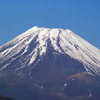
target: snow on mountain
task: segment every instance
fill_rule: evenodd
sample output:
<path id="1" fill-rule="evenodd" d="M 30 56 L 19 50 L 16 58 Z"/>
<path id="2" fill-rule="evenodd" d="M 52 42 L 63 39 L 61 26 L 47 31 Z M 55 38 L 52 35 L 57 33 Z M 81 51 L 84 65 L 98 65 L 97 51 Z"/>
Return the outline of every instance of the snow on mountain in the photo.
<path id="1" fill-rule="evenodd" d="M 27 57 L 23 60 L 25 60 L 24 64 L 21 60 L 20 63 L 22 65 L 20 68 L 16 68 L 15 71 L 21 69 L 25 67 L 25 63 L 26 65 L 28 62 L 28 66 L 35 62 L 35 61 L 38 56 L 40 57 L 45 54 L 47 53 L 47 49 L 51 47 L 48 47 L 48 43 L 51 43 L 51 45 L 55 51 L 59 52 L 63 54 L 67 54 L 73 58 L 78 60 L 78 61 L 83 63 L 86 70 L 89 74 L 95 74 L 100 76 L 100 50 L 95 47 L 68 29 L 67 30 L 59 29 L 40 28 L 39 28 L 35 26 L 35 27 L 32 28 L 18 36 L 12 40 L 1 46 L 0 47 L 0 64 L 4 65 L 0 67 L 0 69 L 1 71 L 5 69 L 6 67 L 10 65 L 10 63 L 23 55 L 27 54 Z M 10 62 L 4 63 L 5 62 L 10 59 Z M 38 61 L 41 59 L 38 59 L 37 62 L 38 64 Z"/>

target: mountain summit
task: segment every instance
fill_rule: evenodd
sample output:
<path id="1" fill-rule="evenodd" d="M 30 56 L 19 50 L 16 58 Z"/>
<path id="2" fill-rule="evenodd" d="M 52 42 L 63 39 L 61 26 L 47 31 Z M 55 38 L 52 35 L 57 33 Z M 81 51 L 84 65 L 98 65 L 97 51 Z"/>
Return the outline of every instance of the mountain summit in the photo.
<path id="1" fill-rule="evenodd" d="M 38 93 L 36 94 L 41 95 L 42 92 L 44 97 L 40 96 L 42 98 L 47 98 L 44 100 L 50 100 L 52 99 L 48 99 L 48 94 L 55 94 L 55 96 L 50 96 L 55 98 L 59 95 L 60 97 L 61 95 L 61 100 L 65 99 L 63 100 L 82 100 L 76 97 L 81 96 L 83 100 L 83 98 L 88 98 L 88 100 L 92 100 L 94 98 L 97 100 L 95 96 L 91 91 L 93 91 L 90 87 L 94 87 L 96 86 L 91 86 L 94 84 L 98 85 L 99 81 L 100 75 L 100 50 L 95 47 L 68 29 L 67 30 L 59 29 L 39 28 L 36 26 L 16 37 L 12 40 L 1 46 L 0 47 L 0 86 L 1 88 L 3 83 L 4 85 L 5 83 L 3 93 L 1 90 L 0 93 L 6 96 L 11 96 L 16 99 L 21 100 L 34 100 L 31 98 L 35 98 L 31 95 L 31 96 L 27 93 L 28 96 L 18 96 L 16 92 L 14 91 L 19 91 L 19 87 L 21 87 L 23 92 L 24 85 L 27 91 L 31 91 L 31 94 Z M 80 89 L 82 90 L 81 95 L 79 92 L 75 92 L 77 89 L 72 92 L 71 91 L 67 86 L 73 84 L 75 85 L 80 84 L 81 80 L 83 83 L 81 84 L 86 86 L 86 90 Z M 92 81 L 96 80 L 97 84 Z M 37 97 L 38 98 L 36 100 L 43 100 Z M 97 92 L 100 87 L 100 86 L 98 86 Z M 89 87 L 88 85 L 93 84 Z M 29 97 L 30 98 L 25 98 L 29 96 Z M 8 90 L 10 91 L 8 94 Z M 70 97 L 71 99 L 67 99 Z"/>

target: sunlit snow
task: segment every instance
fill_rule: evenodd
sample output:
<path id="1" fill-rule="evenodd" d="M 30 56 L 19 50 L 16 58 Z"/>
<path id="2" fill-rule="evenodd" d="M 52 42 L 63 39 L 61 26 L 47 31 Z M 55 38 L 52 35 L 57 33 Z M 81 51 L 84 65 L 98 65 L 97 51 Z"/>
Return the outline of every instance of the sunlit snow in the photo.
<path id="1" fill-rule="evenodd" d="M 6 61 L 11 58 L 13 58 L 12 61 L 16 60 L 13 57 L 18 54 L 21 53 L 21 54 L 17 56 L 19 57 L 27 53 L 27 56 L 27 58 L 26 62 L 28 62 L 28 65 L 31 65 L 36 59 L 38 55 L 39 57 L 46 53 L 48 44 L 48 40 L 50 40 L 51 44 L 54 49 L 55 50 L 61 53 L 66 54 L 67 54 L 73 58 L 76 59 L 84 64 L 84 66 L 88 73 L 92 74 L 90 70 L 92 70 L 92 71 L 100 76 L 100 50 L 95 47 L 77 35 L 70 30 L 68 29 L 65 30 L 61 29 L 55 29 L 43 28 L 39 28 L 36 26 L 32 28 L 18 36 L 12 40 L 1 46 L 0 47 L 0 63 L 2 63 Z M 34 43 L 34 48 L 28 53 L 26 52 L 30 49 L 30 45 L 33 45 Z M 1 70 L 5 69 L 9 64 L 5 63 L 3 67 L 1 68 L 0 69 Z M 26 66 L 24 65 L 22 65 L 21 69 L 22 68 Z M 15 69 L 17 70 L 20 69 L 20 68 Z M 29 59 L 29 63 L 28 61 Z"/>

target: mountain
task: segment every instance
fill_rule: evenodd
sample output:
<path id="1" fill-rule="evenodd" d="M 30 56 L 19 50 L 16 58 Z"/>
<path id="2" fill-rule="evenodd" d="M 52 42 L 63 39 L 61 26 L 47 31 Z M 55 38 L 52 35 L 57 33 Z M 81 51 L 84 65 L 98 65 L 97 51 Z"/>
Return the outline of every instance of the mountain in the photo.
<path id="1" fill-rule="evenodd" d="M 100 95 L 99 97 L 100 91 L 100 50 L 95 47 L 68 29 L 67 30 L 59 29 L 39 28 L 35 26 L 27 31 L 16 37 L 12 40 L 1 46 L 0 47 L 0 95 L 11 97 L 17 100 L 34 100 L 32 99 L 39 100 L 100 100 Z"/>

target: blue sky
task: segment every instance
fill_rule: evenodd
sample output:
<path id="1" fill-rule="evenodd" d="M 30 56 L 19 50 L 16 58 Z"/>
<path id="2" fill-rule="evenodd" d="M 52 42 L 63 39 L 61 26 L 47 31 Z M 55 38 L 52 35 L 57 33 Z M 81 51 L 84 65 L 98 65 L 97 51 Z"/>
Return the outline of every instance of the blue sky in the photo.
<path id="1" fill-rule="evenodd" d="M 50 28 L 56 28 L 69 29 L 75 33 L 80 36 L 84 39 L 89 42 L 93 45 L 100 49 L 100 0 L 0 0 L 0 45 L 2 45 L 20 34 L 24 32 L 30 28 L 34 27 L 34 26 Z"/>

